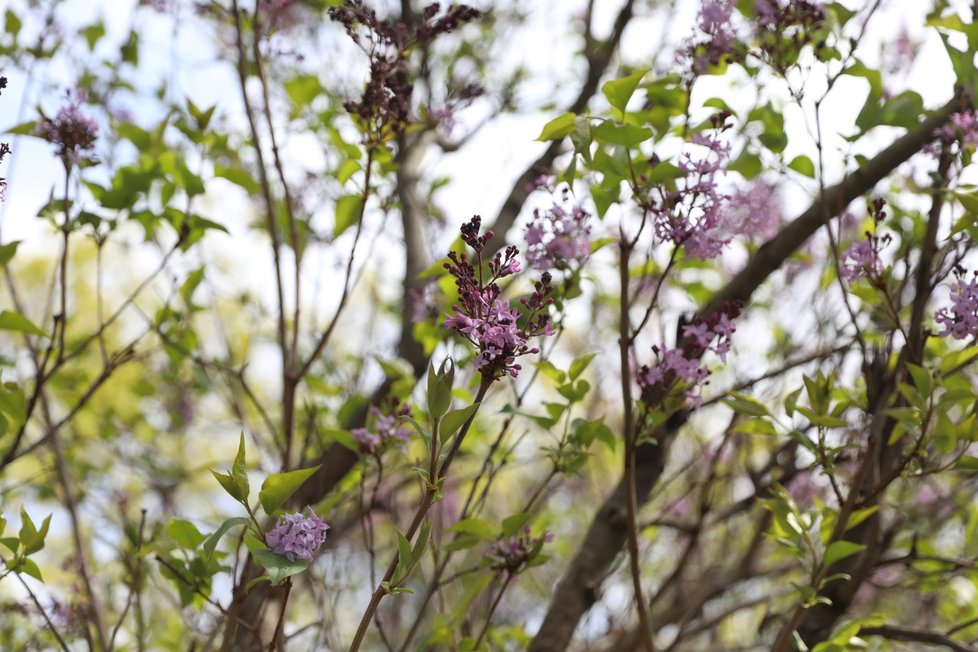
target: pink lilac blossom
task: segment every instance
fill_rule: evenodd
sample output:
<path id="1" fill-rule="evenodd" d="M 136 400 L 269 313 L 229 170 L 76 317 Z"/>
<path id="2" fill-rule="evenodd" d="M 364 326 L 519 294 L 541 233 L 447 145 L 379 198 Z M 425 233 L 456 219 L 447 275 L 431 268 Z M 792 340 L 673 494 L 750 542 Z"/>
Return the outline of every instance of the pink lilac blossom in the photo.
<path id="1" fill-rule="evenodd" d="M 94 147 L 98 132 L 98 125 L 93 119 L 81 114 L 81 104 L 87 100 L 86 94 L 80 90 L 73 93 L 69 91 L 66 95 L 66 102 L 60 109 L 54 119 L 44 118 L 35 131 L 37 135 L 58 147 L 57 153 L 67 166 L 77 164 L 83 159 L 83 153 L 91 151 Z"/>
<path id="2" fill-rule="evenodd" d="M 391 401 L 386 414 L 375 406 L 371 406 L 369 412 L 374 420 L 372 429 L 362 428 L 355 428 L 350 431 L 355 440 L 365 453 L 372 454 L 380 450 L 385 446 L 392 443 L 400 447 L 410 439 L 411 431 L 404 423 L 402 418 L 410 415 L 410 407 L 407 403 L 402 405 L 396 398 Z"/>
<path id="3" fill-rule="evenodd" d="M 843 254 L 840 261 L 840 271 L 842 278 L 850 282 L 866 277 L 874 278 L 879 275 L 883 268 L 879 253 L 883 246 L 889 242 L 889 236 L 878 238 L 867 233 L 867 238 L 853 243 Z"/>
<path id="4" fill-rule="evenodd" d="M 688 151 L 681 156 L 677 166 L 687 175 L 677 181 L 675 189 L 659 188 L 659 201 L 651 201 L 649 207 L 655 219 L 655 231 L 658 238 L 681 245 L 688 256 L 700 259 L 711 259 L 719 255 L 730 240 L 722 235 L 720 226 L 726 222 L 723 205 L 727 197 L 719 192 L 717 185 L 717 175 L 723 173 L 723 165 L 730 153 L 730 145 L 721 141 L 717 136 L 730 126 L 726 122 L 728 116 L 725 112 L 713 117 L 715 134 L 695 133 L 689 143 L 707 148 L 707 154 L 701 158 L 696 158 Z"/>
<path id="5" fill-rule="evenodd" d="M 487 556 L 491 563 L 490 567 L 498 577 L 505 575 L 515 575 L 524 570 L 529 562 L 538 555 L 544 544 L 552 541 L 553 535 L 548 532 L 536 537 L 531 536 L 531 530 L 529 526 L 525 526 L 520 534 L 508 537 L 494 543 L 487 552 Z"/>
<path id="6" fill-rule="evenodd" d="M 528 225 L 524 236 L 527 243 L 526 257 L 530 266 L 541 270 L 558 269 L 566 269 L 572 266 L 578 267 L 584 264 L 590 255 L 590 227 L 588 223 L 590 216 L 584 209 L 576 205 L 572 207 L 569 213 L 556 203 L 551 208 L 541 213 L 538 209 L 534 211 L 534 218 Z"/>
<path id="7" fill-rule="evenodd" d="M 777 234 L 783 221 L 783 214 L 773 187 L 759 180 L 755 179 L 748 184 L 737 188 L 729 196 L 726 205 L 725 221 L 727 230 L 733 233 L 765 241 Z"/>
<path id="8" fill-rule="evenodd" d="M 707 350 L 712 351 L 724 362 L 730 349 L 730 340 L 735 331 L 733 320 L 741 313 L 740 303 L 733 303 L 706 317 L 697 317 L 692 323 L 682 326 L 683 346 L 664 350 L 656 346 L 651 347 L 660 360 L 654 365 L 641 367 L 637 375 L 637 381 L 641 390 L 643 402 L 650 405 L 655 401 L 655 390 L 667 388 L 677 382 L 686 385 L 685 396 L 690 405 L 698 407 L 702 404 L 701 386 L 706 384 L 710 372 L 701 362 L 701 357 Z"/>
<path id="9" fill-rule="evenodd" d="M 941 336 L 951 336 L 958 340 L 978 336 L 978 272 L 975 272 L 970 280 L 966 279 L 963 270 L 958 269 L 957 274 L 957 280 L 949 284 L 951 292 L 951 308 L 941 308 L 936 314 L 935 320 L 945 329 L 938 334 Z"/>
<path id="10" fill-rule="evenodd" d="M 298 512 L 282 515 L 276 527 L 265 534 L 266 543 L 272 552 L 286 557 L 291 561 L 298 559 L 307 562 L 311 562 L 316 552 L 325 541 L 327 531 L 331 528 L 322 519 L 309 508 L 307 517 Z"/>
<path id="11" fill-rule="evenodd" d="M 547 271 L 534 285 L 534 292 L 528 297 L 520 298 L 521 307 L 512 306 L 507 299 L 502 298 L 498 280 L 520 272 L 517 247 L 509 246 L 502 252 L 497 252 L 487 264 L 489 275 L 488 281 L 484 277 L 482 253 L 493 234 L 491 230 L 480 236 L 481 218 L 477 215 L 461 227 L 461 240 L 475 251 L 475 257 L 472 261 L 463 253 L 451 252 L 445 267 L 456 280 L 460 302 L 454 306 L 454 314 L 446 315 L 444 325 L 456 331 L 477 348 L 476 366 L 484 377 L 495 380 L 507 375 L 516 378 L 522 367 L 515 362 L 518 356 L 538 353 L 539 349 L 528 345 L 529 338 L 555 333 L 549 315 L 549 306 L 553 303 L 551 277 Z"/>

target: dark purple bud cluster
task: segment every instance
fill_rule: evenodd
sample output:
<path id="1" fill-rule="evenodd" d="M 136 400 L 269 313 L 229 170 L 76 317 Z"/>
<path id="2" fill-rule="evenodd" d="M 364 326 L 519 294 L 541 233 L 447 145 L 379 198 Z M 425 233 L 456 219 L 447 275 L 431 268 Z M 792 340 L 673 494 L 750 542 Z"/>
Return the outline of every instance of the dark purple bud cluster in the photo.
<path id="1" fill-rule="evenodd" d="M 465 5 L 452 5 L 443 14 L 437 2 L 429 5 L 424 9 L 422 22 L 413 29 L 404 23 L 379 18 L 374 10 L 364 6 L 362 0 L 345 0 L 343 5 L 329 10 L 330 17 L 344 26 L 351 39 L 362 47 L 370 59 L 370 75 L 360 100 L 347 102 L 346 109 L 361 120 L 371 143 L 375 144 L 386 141 L 400 133 L 410 121 L 411 99 L 414 81 L 409 59 L 411 49 L 416 45 L 429 43 L 437 37 L 481 16 L 481 12 Z"/>
<path id="2" fill-rule="evenodd" d="M 515 575 L 523 571 L 532 560 L 538 556 L 544 544 L 553 540 L 552 533 L 547 532 L 540 536 L 533 537 L 529 526 L 525 526 L 520 533 L 498 541 L 491 546 L 487 554 L 488 558 L 491 562 L 490 568 L 494 571 L 497 577 L 502 577 L 506 575 Z"/>
<path id="3" fill-rule="evenodd" d="M 91 118 L 84 115 L 81 111 L 81 104 L 87 100 L 86 94 L 81 90 L 73 92 L 68 91 L 65 97 L 66 101 L 53 120 L 45 116 L 35 131 L 38 136 L 57 146 L 57 154 L 67 166 L 75 165 L 88 158 L 86 153 L 93 149 L 98 133 L 98 124 Z"/>
<path id="4" fill-rule="evenodd" d="M 516 378 L 521 368 L 515 359 L 522 355 L 539 353 L 539 348 L 528 346 L 528 340 L 536 335 L 553 335 L 553 325 L 549 315 L 549 306 L 553 303 L 550 273 L 544 273 L 530 296 L 520 299 L 521 308 L 513 307 L 503 296 L 497 281 L 520 271 L 517 247 L 509 246 L 502 252 L 497 252 L 487 264 L 489 279 L 485 278 L 482 255 L 488 241 L 493 235 L 492 230 L 480 235 L 481 217 L 475 216 L 461 227 L 461 239 L 476 252 L 472 262 L 465 253 L 450 252 L 445 267 L 456 280 L 459 302 L 454 308 L 454 315 L 447 315 L 444 324 L 464 337 L 478 349 L 476 364 L 483 377 L 495 380 L 507 374 Z"/>

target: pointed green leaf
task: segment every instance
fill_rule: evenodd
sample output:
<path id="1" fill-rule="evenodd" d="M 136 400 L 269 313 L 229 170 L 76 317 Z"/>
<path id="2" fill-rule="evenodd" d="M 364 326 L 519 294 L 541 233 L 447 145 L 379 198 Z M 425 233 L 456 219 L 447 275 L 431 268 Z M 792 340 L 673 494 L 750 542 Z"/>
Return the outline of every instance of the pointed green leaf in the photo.
<path id="1" fill-rule="evenodd" d="M 440 439 L 443 442 L 456 433 L 469 418 L 478 410 L 480 403 L 475 403 L 471 405 L 460 409 L 447 412 L 442 419 L 440 429 Z"/>
<path id="2" fill-rule="evenodd" d="M 173 519 L 167 526 L 167 534 L 182 547 L 191 550 L 195 549 L 207 538 L 197 528 L 192 522 L 182 519 Z"/>
<path id="3" fill-rule="evenodd" d="M 576 115 L 573 113 L 564 113 L 546 124 L 537 138 L 536 141 L 546 141 L 562 139 L 571 133 L 574 129 Z"/>
<path id="4" fill-rule="evenodd" d="M 0 330 L 8 330 L 21 332 L 42 337 L 48 337 L 46 333 L 34 324 L 25 316 L 17 312 L 6 310 L 0 311 Z"/>
<path id="5" fill-rule="evenodd" d="M 645 69 L 640 69 L 623 78 L 609 81 L 602 86 L 602 92 L 612 107 L 618 110 L 623 115 L 628 103 L 642 79 L 648 71 Z"/>
<path id="6" fill-rule="evenodd" d="M 271 515 L 282 506 L 303 483 L 319 469 L 321 465 L 317 466 L 268 476 L 263 483 L 259 495 L 259 499 L 263 508 L 267 514 Z"/>

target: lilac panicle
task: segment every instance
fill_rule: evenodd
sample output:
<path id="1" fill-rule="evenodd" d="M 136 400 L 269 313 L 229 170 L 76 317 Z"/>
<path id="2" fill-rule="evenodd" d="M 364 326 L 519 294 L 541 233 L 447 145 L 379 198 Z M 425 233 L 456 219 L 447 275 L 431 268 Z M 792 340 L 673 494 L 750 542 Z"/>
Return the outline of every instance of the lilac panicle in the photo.
<path id="1" fill-rule="evenodd" d="M 590 227 L 588 223 L 590 216 L 581 206 L 573 206 L 569 212 L 556 203 L 551 208 L 543 212 L 535 210 L 533 219 L 527 226 L 524 236 L 527 244 L 526 258 L 530 266 L 542 270 L 563 269 L 582 266 L 590 255 Z"/>
<path id="2" fill-rule="evenodd" d="M 406 404 L 401 404 L 397 398 L 393 398 L 384 412 L 372 405 L 369 411 L 375 420 L 372 429 L 362 428 L 353 428 L 351 433 L 364 452 L 370 454 L 376 453 L 389 443 L 400 446 L 407 442 L 410 438 L 411 430 L 403 424 L 401 417 L 410 416 L 410 406 Z"/>
<path id="3" fill-rule="evenodd" d="M 309 508 L 307 517 L 298 512 L 282 515 L 277 525 L 265 535 L 266 544 L 272 552 L 286 557 L 291 561 L 298 559 L 310 563 L 318 549 L 325 541 L 327 531 L 331 528 L 321 518 Z"/>
<path id="4" fill-rule="evenodd" d="M 727 121 L 729 114 L 722 112 L 713 117 L 714 133 L 696 133 L 691 136 L 690 143 L 707 149 L 703 157 L 694 157 L 690 151 L 686 151 L 679 160 L 678 167 L 687 175 L 677 181 L 674 188 L 656 185 L 644 203 L 653 216 L 656 236 L 663 241 L 669 241 L 682 246 L 686 254 L 692 258 L 709 259 L 718 256 L 729 240 L 722 235 L 722 227 L 726 221 L 724 203 L 727 197 L 719 192 L 717 185 L 717 176 L 723 173 L 723 166 L 730 152 L 730 145 L 721 141 L 718 135 L 730 127 Z"/>
<path id="5" fill-rule="evenodd" d="M 520 306 L 513 306 L 503 296 L 497 280 L 520 272 L 517 247 L 509 246 L 502 252 L 497 252 L 487 264 L 489 279 L 485 278 L 482 255 L 487 243 L 493 236 L 491 229 L 480 235 L 481 217 L 475 216 L 461 227 L 461 239 L 476 252 L 472 261 L 463 253 L 450 252 L 445 267 L 456 280 L 459 302 L 447 316 L 444 325 L 454 330 L 478 348 L 476 364 L 483 377 L 495 380 L 505 375 L 517 377 L 521 367 L 515 360 L 519 356 L 540 352 L 537 348 L 529 346 L 528 339 L 540 335 L 550 335 L 554 333 L 548 310 L 552 298 L 551 275 L 545 271 L 531 295 L 520 300 Z"/>
<path id="6" fill-rule="evenodd" d="M 938 335 L 943 336 L 950 335 L 956 339 L 964 339 L 978 336 L 978 272 L 973 273 L 971 280 L 965 278 L 964 270 L 957 269 L 957 280 L 949 284 L 952 304 L 950 308 L 943 308 L 936 313 L 935 320 L 945 329 Z"/>
<path id="7" fill-rule="evenodd" d="M 742 305 L 738 302 L 733 302 L 706 317 L 698 317 L 682 328 L 682 345 L 675 348 L 661 349 L 656 346 L 651 347 L 660 360 L 654 365 L 640 367 L 637 377 L 643 402 L 651 406 L 655 398 L 656 390 L 667 389 L 677 382 L 686 386 L 685 395 L 691 405 L 698 407 L 702 401 L 700 387 L 707 382 L 710 371 L 701 364 L 700 358 L 707 350 L 712 351 L 724 362 L 730 349 L 731 338 L 736 329 L 733 320 L 740 315 Z"/>
<path id="8" fill-rule="evenodd" d="M 738 188 L 729 196 L 727 204 L 727 213 L 725 217 L 728 230 L 734 233 L 763 241 L 767 241 L 777 234 L 783 221 L 783 216 L 773 187 L 756 179 L 746 185 Z"/>
<path id="9" fill-rule="evenodd" d="M 78 164 L 83 159 L 83 155 L 93 149 L 98 133 L 98 125 L 93 119 L 84 115 L 81 111 L 81 104 L 87 100 L 86 94 L 80 90 L 66 93 L 66 102 L 59 110 L 54 119 L 44 118 L 36 130 L 37 135 L 58 147 L 57 154 L 67 166 Z"/>

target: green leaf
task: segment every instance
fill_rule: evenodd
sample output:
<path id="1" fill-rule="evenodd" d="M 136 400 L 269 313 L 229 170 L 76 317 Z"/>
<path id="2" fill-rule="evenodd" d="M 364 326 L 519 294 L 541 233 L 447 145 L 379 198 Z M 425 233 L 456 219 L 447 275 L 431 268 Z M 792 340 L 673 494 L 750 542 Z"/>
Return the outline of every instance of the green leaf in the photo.
<path id="1" fill-rule="evenodd" d="M 357 222 L 360 216 L 362 203 L 362 196 L 358 194 L 356 195 L 346 195 L 338 199 L 336 203 L 335 212 L 334 237 L 338 237 L 351 226 Z"/>
<path id="2" fill-rule="evenodd" d="M 443 442 L 456 433 L 470 416 L 474 414 L 481 404 L 477 402 L 466 407 L 447 412 L 442 419 L 440 426 L 440 439 Z"/>
<path id="3" fill-rule="evenodd" d="M 731 391 L 730 395 L 734 398 L 726 399 L 723 402 L 737 412 L 748 416 L 759 417 L 766 417 L 771 415 L 766 407 L 756 399 L 749 395 Z"/>
<path id="4" fill-rule="evenodd" d="M 0 267 L 8 264 L 15 254 L 18 247 L 21 241 L 14 241 L 0 246 Z"/>
<path id="5" fill-rule="evenodd" d="M 267 477 L 263 483 L 259 495 L 259 500 L 266 513 L 271 515 L 280 508 L 291 495 L 312 475 L 322 466 L 318 465 L 314 467 L 283 473 L 273 474 Z"/>
<path id="6" fill-rule="evenodd" d="M 844 540 L 839 540 L 831 543 L 826 549 L 823 562 L 824 568 L 829 568 L 835 563 L 859 552 L 865 549 L 866 545 Z"/>
<path id="7" fill-rule="evenodd" d="M 611 106 L 619 111 L 623 116 L 628 103 L 642 79 L 648 71 L 645 69 L 640 69 L 623 78 L 606 82 L 602 87 L 602 92 Z"/>
<path id="8" fill-rule="evenodd" d="M 260 189 L 259 183 L 247 172 L 241 169 L 224 166 L 215 162 L 214 169 L 214 176 L 225 179 L 240 187 L 250 194 L 257 194 Z"/>
<path id="9" fill-rule="evenodd" d="M 292 561 L 267 549 L 252 550 L 252 554 L 257 562 L 268 572 L 269 579 L 274 586 L 280 584 L 289 577 L 305 571 L 308 567 L 310 563 L 300 560 Z"/>
<path id="10" fill-rule="evenodd" d="M 762 168 L 762 164 L 759 157 L 751 153 L 745 148 L 736 159 L 727 166 L 728 170 L 739 173 L 746 179 L 750 180 L 756 177 L 760 172 Z"/>
<path id="11" fill-rule="evenodd" d="M 454 368 L 453 363 L 449 374 L 434 371 L 433 363 L 429 368 L 427 380 L 427 407 L 429 415 L 433 418 L 439 418 L 445 415 L 451 405 L 452 396 L 451 396 L 454 374 Z"/>
<path id="12" fill-rule="evenodd" d="M 5 21 L 4 30 L 7 34 L 12 35 L 15 39 L 19 32 L 22 26 L 22 22 L 15 12 L 9 8 L 5 13 L 4 17 Z"/>
<path id="13" fill-rule="evenodd" d="M 467 518 L 453 524 L 447 531 L 451 532 L 471 534 L 483 539 L 488 540 L 496 539 L 492 528 L 486 521 L 476 518 Z"/>
<path id="14" fill-rule="evenodd" d="M 546 124 L 537 138 L 536 141 L 546 141 L 562 139 L 570 134 L 574 129 L 574 125 L 576 114 L 572 113 L 564 113 Z"/>
<path id="15" fill-rule="evenodd" d="M 239 502 L 243 502 L 247 499 L 247 495 L 242 495 L 230 474 L 220 473 L 211 469 L 210 470 L 212 474 L 230 496 Z"/>
<path id="16" fill-rule="evenodd" d="M 203 550 L 207 557 L 204 562 L 208 564 L 221 538 L 232 528 L 238 526 L 248 526 L 250 522 L 248 518 L 244 517 L 232 517 L 225 520 L 217 530 L 207 538 L 203 545 Z"/>
<path id="17" fill-rule="evenodd" d="M 20 541 L 23 548 L 23 554 L 26 556 L 43 549 L 45 540 L 49 527 L 51 519 L 51 515 L 46 516 L 39 531 L 36 530 L 33 522 L 27 514 L 27 512 L 21 507 L 22 525 L 19 535 Z"/>
<path id="18" fill-rule="evenodd" d="M 322 91 L 322 86 L 317 76 L 309 74 L 295 77 L 284 83 L 284 88 L 289 97 L 297 107 L 302 107 L 309 105 Z"/>
<path id="19" fill-rule="evenodd" d="M 643 142 L 651 138 L 653 134 L 651 129 L 628 124 L 619 125 L 610 121 L 606 121 L 591 130 L 593 136 L 595 140 L 611 144 L 624 146 L 633 149 Z"/>
<path id="20" fill-rule="evenodd" d="M 815 174 L 816 172 L 814 163 L 812 162 L 810 158 L 804 155 L 798 155 L 788 165 L 789 168 L 796 171 L 805 176 L 811 178 L 815 178 Z"/>
<path id="21" fill-rule="evenodd" d="M 506 518 L 502 521 L 502 537 L 508 537 L 513 536 L 519 532 L 521 528 L 529 522 L 531 515 L 525 512 L 522 512 Z"/>
<path id="22" fill-rule="evenodd" d="M 572 362 L 568 371 L 569 376 L 572 381 L 576 380 L 584 371 L 589 365 L 596 355 L 596 353 L 591 353 L 577 358 Z"/>
<path id="23" fill-rule="evenodd" d="M 167 534 L 177 543 L 184 548 L 193 550 L 198 546 L 205 541 L 206 537 L 197 528 L 194 524 L 187 520 L 179 519 L 173 519 L 167 526 Z"/>
<path id="24" fill-rule="evenodd" d="M 39 581 L 43 582 L 42 574 L 37 564 L 33 560 L 26 558 L 22 558 L 18 564 L 17 563 L 16 571 L 20 573 L 25 573 L 38 580 Z"/>
<path id="25" fill-rule="evenodd" d="M 25 316 L 17 312 L 6 310 L 0 311 L 0 330 L 9 330 L 42 337 L 49 337 L 46 333 L 34 324 Z"/>
<path id="26" fill-rule="evenodd" d="M 246 452 L 245 439 L 242 431 L 239 440 L 239 447 L 230 474 L 239 492 L 242 496 L 241 500 L 246 501 L 250 492 L 250 487 L 247 473 L 245 456 Z"/>

